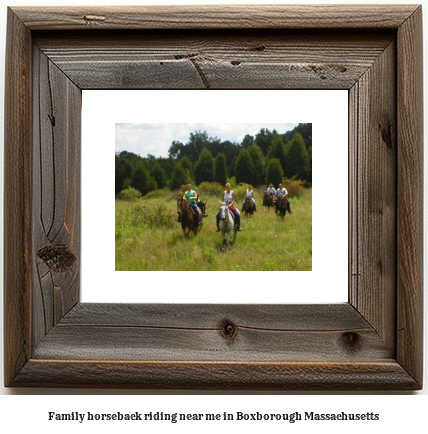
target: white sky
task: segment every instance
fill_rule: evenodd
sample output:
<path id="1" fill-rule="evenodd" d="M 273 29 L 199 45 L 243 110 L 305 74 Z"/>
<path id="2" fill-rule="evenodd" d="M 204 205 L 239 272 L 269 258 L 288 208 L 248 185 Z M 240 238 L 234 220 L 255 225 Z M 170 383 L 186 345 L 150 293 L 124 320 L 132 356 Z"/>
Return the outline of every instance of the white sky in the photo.
<path id="1" fill-rule="evenodd" d="M 184 145 L 189 141 L 190 133 L 198 131 L 206 131 L 210 137 L 218 138 L 222 141 L 228 140 L 234 142 L 241 143 L 246 134 L 254 136 L 259 132 L 261 128 L 267 128 L 272 131 L 274 129 L 281 134 L 293 129 L 298 123 L 116 123 L 115 128 L 115 150 L 120 152 L 125 151 L 132 152 L 140 155 L 144 157 L 149 153 L 158 157 L 167 157 L 169 148 L 174 140 L 181 141 Z"/>

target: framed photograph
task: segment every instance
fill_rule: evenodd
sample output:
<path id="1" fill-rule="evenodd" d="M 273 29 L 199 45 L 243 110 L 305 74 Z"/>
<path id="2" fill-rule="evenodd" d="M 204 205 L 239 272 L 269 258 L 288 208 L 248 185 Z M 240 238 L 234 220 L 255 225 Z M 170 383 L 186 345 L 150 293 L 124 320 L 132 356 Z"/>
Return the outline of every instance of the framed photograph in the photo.
<path id="1" fill-rule="evenodd" d="M 5 382 L 7 387 L 84 387 L 164 389 L 353 390 L 416 390 L 422 388 L 423 196 L 422 42 L 422 9 L 415 5 L 360 6 L 237 6 L 8 8 L 5 104 L 5 277 Z M 328 304 L 187 303 L 89 303 L 80 301 L 85 279 L 81 278 L 81 255 L 96 257 L 98 251 L 81 251 L 81 129 L 82 91 L 95 89 L 204 91 L 231 90 L 346 90 L 348 94 L 348 302 Z M 157 290 L 148 284 L 147 292 Z"/>

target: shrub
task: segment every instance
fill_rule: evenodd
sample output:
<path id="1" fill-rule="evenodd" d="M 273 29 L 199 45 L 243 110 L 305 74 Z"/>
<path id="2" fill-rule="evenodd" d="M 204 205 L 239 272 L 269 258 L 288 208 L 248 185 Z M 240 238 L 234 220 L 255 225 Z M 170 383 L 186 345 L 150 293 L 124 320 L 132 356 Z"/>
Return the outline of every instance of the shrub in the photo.
<path id="1" fill-rule="evenodd" d="M 242 202 L 245 198 L 248 185 L 247 183 L 241 183 L 235 186 L 232 185 L 232 189 L 235 193 L 235 195 L 237 203 L 236 207 L 240 208 L 242 204 Z"/>
<path id="2" fill-rule="evenodd" d="M 283 185 L 286 189 L 288 192 L 288 197 L 299 197 L 303 195 L 305 191 L 305 182 L 294 177 L 290 179 L 284 177 Z"/>
<path id="3" fill-rule="evenodd" d="M 145 226 L 159 228 L 171 228 L 175 226 L 176 219 L 176 215 L 163 204 L 159 204 L 149 207 L 145 206 L 140 203 L 133 208 L 131 217 L 134 227 L 138 227 Z"/>
<path id="4" fill-rule="evenodd" d="M 155 199 L 160 198 L 165 198 L 166 200 L 168 199 L 170 194 L 170 190 L 167 188 L 163 188 L 165 189 L 158 189 L 150 192 L 146 194 L 143 198 L 143 200 Z"/>
<path id="5" fill-rule="evenodd" d="M 141 197 L 141 193 L 136 189 L 130 186 L 123 190 L 119 193 L 119 199 L 130 201 L 134 201 Z"/>
<path id="6" fill-rule="evenodd" d="M 227 178 L 227 183 L 231 184 L 231 186 L 237 185 L 236 184 L 236 180 L 235 176 L 232 176 Z"/>
<path id="7" fill-rule="evenodd" d="M 216 182 L 202 182 L 198 187 L 198 191 L 200 195 L 202 200 L 207 196 L 217 197 L 220 200 L 223 194 L 223 191 L 225 191 L 225 187 L 220 184 Z"/>

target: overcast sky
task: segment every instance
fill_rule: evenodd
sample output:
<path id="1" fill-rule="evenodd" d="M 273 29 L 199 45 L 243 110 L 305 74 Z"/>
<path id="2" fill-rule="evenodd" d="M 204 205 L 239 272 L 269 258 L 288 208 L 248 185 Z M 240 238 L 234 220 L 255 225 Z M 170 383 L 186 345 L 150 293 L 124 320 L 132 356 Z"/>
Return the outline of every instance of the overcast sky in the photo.
<path id="1" fill-rule="evenodd" d="M 179 141 L 185 144 L 189 141 L 190 133 L 197 131 L 206 131 L 210 137 L 217 137 L 222 141 L 241 142 L 246 134 L 255 135 L 263 128 L 274 129 L 281 134 L 293 129 L 298 123 L 116 123 L 115 128 L 115 149 L 117 152 L 126 151 L 135 153 L 145 157 L 148 153 L 158 157 L 167 157 L 169 148 L 174 140 Z"/>

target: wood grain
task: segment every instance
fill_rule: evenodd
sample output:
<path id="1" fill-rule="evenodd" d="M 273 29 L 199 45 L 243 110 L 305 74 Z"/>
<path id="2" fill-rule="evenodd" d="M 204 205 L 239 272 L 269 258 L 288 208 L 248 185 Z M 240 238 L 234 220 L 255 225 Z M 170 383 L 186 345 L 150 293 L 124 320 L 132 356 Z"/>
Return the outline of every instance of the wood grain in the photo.
<path id="1" fill-rule="evenodd" d="M 202 388 L 228 390 L 330 390 L 411 390 L 419 387 L 400 365 L 392 361 L 357 363 L 338 363 L 322 362 L 318 363 L 258 362 L 147 362 L 119 361 L 113 362 L 98 360 L 92 362 L 72 360 L 63 361 L 57 360 L 31 360 L 21 371 L 15 380 L 15 386 L 62 387 L 77 387 L 165 389 L 189 389 L 193 390 Z"/>
<path id="2" fill-rule="evenodd" d="M 340 361 L 353 362 L 373 359 L 390 359 L 395 355 L 384 344 L 378 333 L 348 304 L 327 306 L 319 305 L 236 305 L 143 305 L 80 304 L 39 344 L 33 355 L 37 359 L 114 360 L 224 361 Z M 227 326 L 233 327 L 234 333 L 229 335 L 226 331 Z"/>
<path id="3" fill-rule="evenodd" d="M 395 58 L 396 54 L 395 43 L 391 42 L 374 64 L 358 81 L 350 93 L 350 106 L 351 129 L 355 132 L 350 137 L 350 167 L 351 199 L 350 216 L 351 276 L 350 301 L 377 331 L 384 341 L 392 350 L 395 346 L 396 308 L 395 295 L 396 289 L 396 224 L 397 196 L 396 192 L 397 178 L 397 131 L 395 102 L 396 96 Z"/>
<path id="4" fill-rule="evenodd" d="M 5 384 L 9 383 L 23 367 L 30 356 L 31 336 L 30 328 L 32 275 L 31 270 L 32 249 L 31 244 L 31 216 L 29 212 L 31 200 L 31 155 L 29 145 L 31 137 L 31 108 L 29 102 L 31 75 L 30 51 L 31 47 L 30 32 L 11 11 L 8 11 L 7 42 L 9 47 L 13 44 L 14 50 L 6 50 L 5 91 L 5 140 L 4 163 L 4 253 L 4 312 L 5 342 L 4 346 L 5 358 L 4 368 Z"/>
<path id="5" fill-rule="evenodd" d="M 418 8 L 414 5 L 277 5 L 266 6 L 258 5 L 230 6 L 224 5 L 198 6 L 122 7 L 51 7 L 44 8 L 14 7 L 13 9 L 25 25 L 32 30 L 59 30 L 98 29 L 181 29 L 189 30 L 200 29 L 282 29 L 286 28 L 303 29 L 357 28 L 396 29 Z"/>
<path id="6" fill-rule="evenodd" d="M 398 152 L 398 197 L 400 205 L 398 209 L 398 255 L 397 259 L 398 273 L 397 301 L 400 307 L 397 320 L 397 339 L 398 347 L 397 358 L 402 365 L 418 382 L 422 383 L 423 358 L 421 342 L 423 326 L 423 173 L 423 96 L 422 33 L 422 8 L 420 7 L 400 28 L 398 35 L 398 44 L 399 50 L 397 71 L 398 77 L 398 137 L 400 145 Z"/>
<path id="7" fill-rule="evenodd" d="M 364 6 L 117 8 L 9 8 L 6 73 L 5 166 L 5 358 L 5 382 L 7 386 L 28 386 L 261 389 L 417 389 L 422 387 L 422 97 L 421 10 L 415 6 Z M 222 89 L 329 88 L 349 89 L 350 160 L 349 193 L 350 200 L 349 303 L 334 305 L 104 305 L 79 303 L 80 217 L 80 126 L 81 90 L 88 88 Z"/>
<path id="8" fill-rule="evenodd" d="M 37 344 L 64 316 L 79 300 L 80 277 L 78 257 L 80 253 L 80 152 L 81 92 L 47 57 L 34 46 L 33 55 L 33 92 L 34 96 L 33 119 L 33 201 L 32 205 L 33 219 L 33 248 L 36 253 L 33 264 L 35 277 L 34 282 L 33 301 L 35 310 L 44 313 L 33 318 L 33 346 Z"/>
<path id="9" fill-rule="evenodd" d="M 255 89 L 349 89 L 374 63 L 394 38 L 393 32 L 328 32 L 312 31 L 308 33 L 294 31 L 262 31 L 250 33 L 211 30 L 188 33 L 168 32 L 147 32 L 136 34 L 103 34 L 101 38 L 87 37 L 89 33 L 83 32 L 80 38 L 63 37 L 56 32 L 36 37 L 35 42 L 40 49 L 74 83 L 83 89 Z"/>

